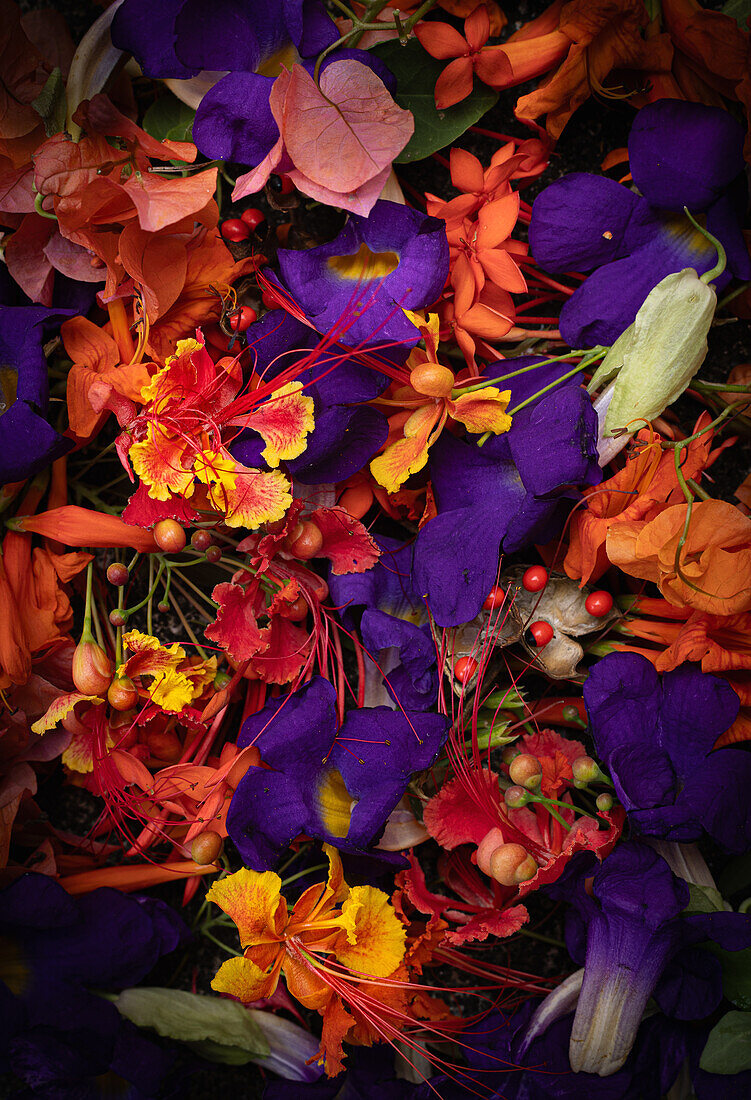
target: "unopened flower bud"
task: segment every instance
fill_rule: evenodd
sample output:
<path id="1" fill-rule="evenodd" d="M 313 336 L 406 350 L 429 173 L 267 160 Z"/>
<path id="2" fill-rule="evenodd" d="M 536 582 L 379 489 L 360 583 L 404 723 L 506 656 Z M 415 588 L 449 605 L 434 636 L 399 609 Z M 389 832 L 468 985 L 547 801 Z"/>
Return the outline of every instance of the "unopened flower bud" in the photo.
<path id="1" fill-rule="evenodd" d="M 584 755 L 575 759 L 572 763 L 572 770 L 575 784 L 585 786 L 598 780 L 601 776 L 600 768 L 595 760 L 588 756 Z"/>
<path id="2" fill-rule="evenodd" d="M 113 679 L 109 686 L 107 693 L 107 699 L 110 705 L 117 711 L 127 711 L 136 705 L 138 701 L 138 692 L 132 680 L 126 676 L 118 676 Z"/>
<path id="3" fill-rule="evenodd" d="M 446 367 L 436 362 L 426 362 L 415 367 L 410 374 L 410 384 L 418 393 L 434 397 L 447 397 L 453 388 L 455 379 L 452 371 Z"/>
<path id="4" fill-rule="evenodd" d="M 304 521 L 297 524 L 286 541 L 287 548 L 294 557 L 303 560 L 308 560 L 317 556 L 323 547 L 323 535 L 319 527 L 311 521 Z"/>
<path id="5" fill-rule="evenodd" d="M 704 282 L 692 267 L 666 276 L 650 292 L 638 311 L 635 320 L 613 344 L 590 382 L 590 392 L 617 374 L 612 396 L 604 420 L 604 436 L 610 436 L 630 425 L 637 427 L 639 421 L 652 421 L 685 390 L 707 355 L 707 335 L 714 316 L 717 300 L 715 290 Z"/>
<path id="6" fill-rule="evenodd" d="M 154 539 L 161 550 L 171 553 L 180 552 L 186 546 L 186 537 L 185 532 L 181 525 L 174 519 L 163 519 L 156 523 L 153 530 Z"/>
<path id="7" fill-rule="evenodd" d="M 232 678 L 228 673 L 220 669 L 216 674 L 213 682 L 213 686 L 216 691 L 222 690 L 228 686 Z"/>
<path id="8" fill-rule="evenodd" d="M 598 810 L 605 813 L 613 809 L 614 801 L 612 795 L 606 792 L 601 792 L 596 799 L 596 806 Z"/>
<path id="9" fill-rule="evenodd" d="M 521 755 L 521 750 L 518 744 L 514 744 L 506 745 L 502 751 L 502 759 L 505 764 L 510 765 L 513 760 L 518 756 Z"/>
<path id="10" fill-rule="evenodd" d="M 509 775 L 513 783 L 531 790 L 535 789 L 540 786 L 542 775 L 542 767 L 538 758 L 528 753 L 520 753 L 511 762 L 509 766 Z"/>
<path id="11" fill-rule="evenodd" d="M 117 562 L 113 562 L 108 567 L 106 573 L 108 582 L 114 586 L 121 587 L 127 584 L 129 579 L 129 573 L 127 568 L 123 563 Z"/>
<path id="12" fill-rule="evenodd" d="M 207 865 L 215 862 L 219 857 L 223 849 L 224 842 L 222 837 L 212 830 L 206 830 L 195 837 L 192 842 L 191 849 L 191 857 L 196 864 Z"/>
<path id="13" fill-rule="evenodd" d="M 489 875 L 490 858 L 494 850 L 505 842 L 501 829 L 494 828 L 489 830 L 478 846 L 475 857 L 477 865 L 482 872 Z"/>
<path id="14" fill-rule="evenodd" d="M 76 689 L 84 695 L 97 695 L 106 693 L 112 680 L 113 672 L 113 663 L 102 648 L 95 640 L 82 640 L 77 646 L 73 656 L 72 669 L 72 676 Z"/>
<path id="15" fill-rule="evenodd" d="M 109 615 L 109 622 L 116 627 L 121 627 L 125 625 L 127 621 L 127 617 L 123 610 L 116 608 L 111 611 Z"/>
<path id="16" fill-rule="evenodd" d="M 500 885 L 509 886 L 515 886 L 533 877 L 538 869 L 538 865 L 532 856 L 521 845 L 510 843 L 501 845 L 495 849 L 490 858 L 489 865 L 489 873 Z"/>
<path id="17" fill-rule="evenodd" d="M 504 794 L 504 799 L 507 806 L 511 809 L 519 809 L 525 806 L 529 803 L 531 796 L 529 791 L 522 786 L 515 785 L 508 788 Z"/>

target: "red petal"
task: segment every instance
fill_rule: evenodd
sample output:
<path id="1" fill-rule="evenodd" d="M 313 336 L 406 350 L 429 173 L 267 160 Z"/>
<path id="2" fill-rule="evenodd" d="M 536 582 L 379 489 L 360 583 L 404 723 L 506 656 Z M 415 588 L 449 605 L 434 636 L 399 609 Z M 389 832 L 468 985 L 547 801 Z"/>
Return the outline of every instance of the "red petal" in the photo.
<path id="1" fill-rule="evenodd" d="M 380 552 L 376 544 L 359 520 L 355 519 L 341 507 L 317 509 L 309 516 L 322 532 L 324 540 L 323 547 L 317 556 L 329 558 L 332 564 L 332 572 L 337 575 L 348 573 L 360 573 L 372 567 L 379 560 Z"/>

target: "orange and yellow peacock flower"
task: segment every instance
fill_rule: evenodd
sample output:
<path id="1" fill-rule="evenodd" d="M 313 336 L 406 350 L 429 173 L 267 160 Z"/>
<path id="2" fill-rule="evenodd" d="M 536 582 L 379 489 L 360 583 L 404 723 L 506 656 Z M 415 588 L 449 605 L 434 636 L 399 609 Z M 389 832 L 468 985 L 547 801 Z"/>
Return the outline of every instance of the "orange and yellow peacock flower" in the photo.
<path id="1" fill-rule="evenodd" d="M 177 351 L 141 390 L 142 411 L 128 426 L 118 445 L 121 455 L 126 455 L 153 500 L 166 502 L 180 496 L 196 507 L 221 513 L 228 526 L 252 528 L 282 519 L 292 500 L 289 481 L 278 468 L 280 462 L 298 457 L 306 449 L 308 433 L 314 429 L 313 399 L 303 394 L 300 382 L 276 379 L 264 384 L 254 376 L 254 388 L 246 389 L 238 360 L 225 359 L 215 364 L 205 348 L 200 330 L 196 338 L 178 341 Z M 233 438 L 247 428 L 256 431 L 266 444 L 261 456 L 272 470 L 264 471 L 244 466 L 227 449 Z"/>

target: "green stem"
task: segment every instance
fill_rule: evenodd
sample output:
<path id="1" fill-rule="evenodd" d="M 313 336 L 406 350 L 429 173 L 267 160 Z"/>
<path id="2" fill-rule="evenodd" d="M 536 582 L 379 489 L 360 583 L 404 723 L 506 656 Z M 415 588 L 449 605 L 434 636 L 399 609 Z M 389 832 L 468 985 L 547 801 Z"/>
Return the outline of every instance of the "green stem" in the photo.
<path id="1" fill-rule="evenodd" d="M 700 276 L 701 281 L 708 285 L 713 280 L 720 276 L 725 270 L 727 259 L 725 250 L 721 242 L 697 222 L 688 209 L 684 206 L 684 212 L 687 217 L 696 230 L 708 241 L 714 246 L 717 252 L 717 261 L 714 267 Z"/>
<path id="2" fill-rule="evenodd" d="M 564 942 L 557 939 L 535 931 L 523 927 L 518 930 L 521 935 L 561 948 L 565 948 Z"/>
<path id="3" fill-rule="evenodd" d="M 583 360 L 580 364 L 527 399 L 508 411 L 509 417 L 514 415 L 542 396 L 570 378 L 581 372 L 598 359 L 602 357 L 604 353 L 601 352 L 592 358 L 587 360 Z"/>
<path id="4" fill-rule="evenodd" d="M 587 357 L 608 349 L 598 347 L 593 349 L 570 351 L 559 356 L 545 358 L 538 362 L 492 379 L 488 379 L 467 387 L 459 387 L 452 391 L 451 396 L 456 397 L 499 383 L 549 364 L 575 358 L 579 356 Z"/>

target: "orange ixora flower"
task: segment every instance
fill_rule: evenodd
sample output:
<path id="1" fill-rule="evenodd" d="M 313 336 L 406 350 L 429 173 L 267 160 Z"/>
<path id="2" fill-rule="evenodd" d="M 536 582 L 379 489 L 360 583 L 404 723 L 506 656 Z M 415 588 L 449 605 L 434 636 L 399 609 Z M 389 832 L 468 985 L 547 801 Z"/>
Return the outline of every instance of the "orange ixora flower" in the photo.
<path id="1" fill-rule="evenodd" d="M 436 84 L 434 95 L 436 107 L 440 110 L 455 105 L 471 94 L 475 75 L 484 83 L 494 88 L 508 86 L 512 76 L 511 64 L 501 48 L 486 45 L 491 31 L 490 16 L 485 4 L 479 4 L 465 20 L 464 37 L 450 24 L 435 21 L 418 23 L 414 33 L 425 50 L 433 57 L 442 60 L 452 59 L 443 71 Z"/>
<path id="2" fill-rule="evenodd" d="M 243 394 L 243 373 L 237 361 L 225 360 L 216 365 L 205 348 L 200 331 L 197 339 L 179 340 L 177 351 L 141 390 L 142 412 L 128 424 L 118 444 L 121 455 L 126 454 L 152 501 L 170 502 L 178 498 L 195 500 L 199 506 L 221 513 L 229 526 L 253 528 L 282 518 L 292 501 L 288 478 L 279 470 L 264 472 L 244 466 L 233 458 L 225 444 L 246 427 L 258 432 L 266 444 L 263 456 L 269 467 L 298 456 L 305 450 L 308 434 L 314 427 L 312 398 L 303 395 L 301 383 L 276 380 Z"/>
<path id="3" fill-rule="evenodd" d="M 372 979 L 389 979 L 385 986 L 406 983 L 402 973 L 406 950 L 406 933 L 385 892 L 370 886 L 348 887 L 344 880 L 338 851 L 324 844 L 330 865 L 328 881 L 307 888 L 290 911 L 281 892 L 282 880 L 275 872 L 244 869 L 213 883 L 206 897 L 221 907 L 236 923 L 244 955 L 224 961 L 211 984 L 213 989 L 249 1003 L 272 996 L 283 974 L 289 992 L 307 1008 L 317 1010 L 324 1018 L 323 1037 L 319 1057 L 330 1075 L 341 1070 L 341 1043 L 350 1031 L 359 1031 L 359 1041 L 372 1042 L 371 1012 L 358 1013 L 358 1002 L 372 1001 L 380 985 Z"/>
<path id="4" fill-rule="evenodd" d="M 648 522 L 625 522 L 609 529 L 606 547 L 609 560 L 629 575 L 654 582 L 668 602 L 678 607 L 688 607 L 715 615 L 734 615 L 751 609 L 751 520 L 737 508 L 727 502 L 711 499 L 693 504 L 684 544 L 680 545 L 687 519 L 688 504 L 675 504 Z"/>
<path id="5" fill-rule="evenodd" d="M 538 176 L 548 164 L 550 150 L 540 138 L 531 138 L 524 141 L 509 141 L 494 153 L 487 169 L 483 169 L 481 162 L 472 153 L 457 147 L 452 148 L 449 155 L 449 164 L 452 185 L 462 193 L 451 200 L 445 201 L 427 192 L 427 214 L 441 218 L 452 225 L 476 214 L 482 206 L 505 196 L 510 192 L 510 181 Z"/>
<path id="6" fill-rule="evenodd" d="M 511 391 L 500 391 L 492 385 L 466 393 L 454 389 L 455 379 L 452 371 L 438 362 L 438 316 L 433 314 L 426 323 L 418 316 L 407 313 L 419 328 L 425 341 L 426 351 L 415 349 L 405 364 L 410 371 L 410 386 L 396 389 L 386 398 L 377 399 L 377 404 L 400 407 L 400 411 L 390 417 L 388 438 L 384 452 L 371 462 L 370 469 L 376 481 L 391 493 L 396 492 L 408 477 L 424 468 L 429 458 L 429 449 L 440 435 L 449 419 L 462 423 L 470 432 L 481 434 L 488 432 L 498 435 L 507 432 L 511 426 L 511 417 L 506 413 Z"/>
<path id="7" fill-rule="evenodd" d="M 510 191 L 505 196 L 482 206 L 476 222 L 466 218 L 447 227 L 451 266 L 450 283 L 457 292 L 467 285 L 474 286 L 474 298 L 478 298 L 487 282 L 511 293 L 525 293 L 528 286 L 514 256 L 526 256 L 528 250 L 526 245 L 510 238 L 519 214 L 520 199 L 517 192 Z"/>

